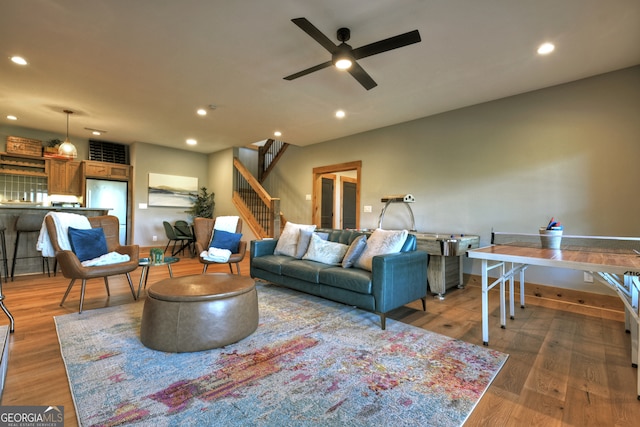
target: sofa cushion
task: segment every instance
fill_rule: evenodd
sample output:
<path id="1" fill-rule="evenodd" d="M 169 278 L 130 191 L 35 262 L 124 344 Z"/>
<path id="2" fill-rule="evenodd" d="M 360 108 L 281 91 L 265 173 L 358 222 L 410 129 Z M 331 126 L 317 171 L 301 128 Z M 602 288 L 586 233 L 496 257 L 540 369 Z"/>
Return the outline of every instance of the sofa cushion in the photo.
<path id="1" fill-rule="evenodd" d="M 274 255 L 285 255 L 295 257 L 298 240 L 299 238 L 300 230 L 314 231 L 317 225 L 305 225 L 287 222 L 279 238 L 274 251 Z"/>
<path id="2" fill-rule="evenodd" d="M 372 270 L 372 260 L 374 256 L 394 253 L 398 253 L 402 248 L 407 238 L 408 232 L 407 230 L 390 230 L 376 229 L 367 240 L 366 246 L 362 254 L 355 263 L 355 267 L 361 268 L 370 271 Z"/>
<path id="3" fill-rule="evenodd" d="M 366 235 L 362 235 L 355 238 L 349 247 L 342 261 L 342 268 L 348 268 L 352 267 L 363 252 L 366 246 Z"/>
<path id="4" fill-rule="evenodd" d="M 321 263 L 313 261 L 303 260 L 295 260 L 295 259 L 282 265 L 282 275 L 298 279 L 317 284 L 319 281 L 319 274 L 323 269 L 332 268 L 331 265 Z"/>
<path id="5" fill-rule="evenodd" d="M 294 259 L 288 256 L 280 255 L 263 255 L 265 256 L 255 257 L 251 260 L 252 264 L 252 267 L 270 272 L 275 274 L 282 275 L 282 266 L 287 263 L 293 261 Z"/>
<path id="6" fill-rule="evenodd" d="M 370 294 L 372 291 L 372 273 L 365 270 L 354 268 L 330 267 L 319 272 L 319 281 L 321 284 L 365 294 Z"/>
<path id="7" fill-rule="evenodd" d="M 327 240 L 330 233 L 304 230 L 300 230 L 299 237 L 296 249 L 295 258 L 300 259 L 305 255 L 308 249 L 311 240 L 311 236 L 315 234 L 323 240 Z"/>
<path id="8" fill-rule="evenodd" d="M 336 265 L 340 264 L 348 248 L 348 246 L 344 244 L 322 240 L 320 237 L 314 234 L 312 235 L 308 250 L 302 259 L 307 260 L 320 262 L 325 264 Z"/>

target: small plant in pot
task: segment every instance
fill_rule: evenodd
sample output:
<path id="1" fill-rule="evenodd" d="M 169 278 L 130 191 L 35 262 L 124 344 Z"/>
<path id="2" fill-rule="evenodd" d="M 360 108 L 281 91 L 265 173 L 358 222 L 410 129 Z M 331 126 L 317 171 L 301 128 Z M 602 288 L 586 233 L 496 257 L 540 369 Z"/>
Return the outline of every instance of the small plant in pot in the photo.
<path id="1" fill-rule="evenodd" d="M 215 204 L 214 198 L 215 194 L 213 193 L 208 193 L 207 188 L 202 186 L 198 194 L 190 194 L 194 199 L 194 203 L 190 209 L 184 212 L 190 214 L 194 218 L 198 217 L 207 218 L 213 218 L 213 215 Z"/>
<path id="2" fill-rule="evenodd" d="M 44 153 L 53 154 L 58 154 L 58 149 L 59 145 L 63 142 L 59 139 L 51 139 L 51 140 L 43 142 L 44 152 Z"/>

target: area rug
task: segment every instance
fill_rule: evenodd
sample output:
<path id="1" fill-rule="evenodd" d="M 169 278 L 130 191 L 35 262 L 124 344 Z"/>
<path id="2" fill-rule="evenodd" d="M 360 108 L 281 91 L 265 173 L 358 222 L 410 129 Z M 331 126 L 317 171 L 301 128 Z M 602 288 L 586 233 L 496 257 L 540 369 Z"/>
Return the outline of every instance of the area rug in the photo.
<path id="1" fill-rule="evenodd" d="M 447 337 L 389 319 L 386 330 L 380 330 L 378 316 L 358 309 L 275 286 L 258 284 L 260 319 L 257 331 L 240 342 L 219 349 L 193 353 L 171 354 L 148 349 L 139 342 L 139 331 L 143 302 L 59 316 L 54 319 L 79 423 L 84 426 L 150 425 L 247 426 L 404 426 L 461 426 L 508 358 L 506 354 Z"/>

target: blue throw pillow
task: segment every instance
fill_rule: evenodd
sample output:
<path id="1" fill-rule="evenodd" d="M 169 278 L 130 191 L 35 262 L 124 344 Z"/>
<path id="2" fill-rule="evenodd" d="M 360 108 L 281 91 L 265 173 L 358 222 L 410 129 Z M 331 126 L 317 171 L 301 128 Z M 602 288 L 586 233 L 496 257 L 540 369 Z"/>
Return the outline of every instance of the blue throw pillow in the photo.
<path id="1" fill-rule="evenodd" d="M 79 229 L 69 227 L 68 232 L 71 248 L 81 262 L 84 261 L 96 258 L 108 253 L 108 248 L 103 228 Z"/>
<path id="2" fill-rule="evenodd" d="M 214 230 L 213 238 L 209 246 L 210 247 L 221 249 L 227 249 L 231 251 L 231 253 L 237 253 L 239 249 L 239 243 L 241 239 L 242 235 L 241 233 L 232 233 L 222 230 Z"/>

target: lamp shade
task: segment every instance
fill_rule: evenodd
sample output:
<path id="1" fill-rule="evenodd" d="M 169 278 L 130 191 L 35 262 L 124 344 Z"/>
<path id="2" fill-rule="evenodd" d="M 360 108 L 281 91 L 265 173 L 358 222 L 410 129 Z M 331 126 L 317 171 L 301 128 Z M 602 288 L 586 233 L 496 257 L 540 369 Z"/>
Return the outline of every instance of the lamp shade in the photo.
<path id="1" fill-rule="evenodd" d="M 65 141 L 61 144 L 60 145 L 58 149 L 58 153 L 59 155 L 71 158 L 76 158 L 77 156 L 77 150 L 75 146 L 67 139 L 65 139 Z"/>

